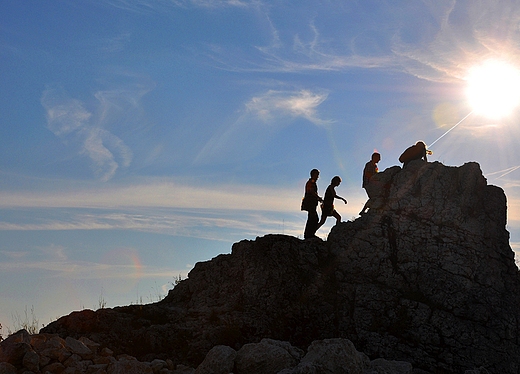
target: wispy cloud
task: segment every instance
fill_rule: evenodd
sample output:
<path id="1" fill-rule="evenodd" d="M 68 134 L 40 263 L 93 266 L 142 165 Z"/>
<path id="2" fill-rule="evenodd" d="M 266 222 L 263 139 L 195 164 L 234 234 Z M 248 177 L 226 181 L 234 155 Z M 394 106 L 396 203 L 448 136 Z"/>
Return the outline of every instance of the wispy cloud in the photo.
<path id="1" fill-rule="evenodd" d="M 109 185 L 89 184 L 84 182 L 83 186 L 68 187 L 65 181 L 58 192 L 50 186 L 46 192 L 43 187 L 39 192 L 23 191 L 0 191 L 0 208 L 21 208 L 25 207 L 42 208 L 93 208 L 164 207 L 174 208 L 256 210 L 277 211 L 283 211 L 293 204 L 291 200 L 298 198 L 301 193 L 300 188 L 296 189 L 229 184 L 215 185 L 211 187 L 198 186 L 188 183 L 175 182 L 166 178 L 149 178 L 148 182 L 135 182 L 120 186 L 115 184 Z"/>
<path id="2" fill-rule="evenodd" d="M 236 241 L 272 233 L 281 233 L 297 236 L 301 234 L 305 216 L 295 209 L 291 212 L 278 212 L 223 210 L 195 209 L 186 210 L 180 209 L 99 209 L 92 210 L 76 209 L 61 209 L 57 212 L 49 208 L 32 210 L 30 217 L 19 218 L 15 221 L 5 218 L 0 221 L 0 231 L 55 231 L 78 230 L 124 230 L 173 236 L 197 238 L 220 241 Z"/>
<path id="3" fill-rule="evenodd" d="M 150 180 L 149 184 L 138 184 L 122 187 L 105 185 L 97 188 L 87 186 L 67 190 L 65 186 L 58 192 L 41 192 L 19 191 L 9 194 L 5 192 L 0 193 L 0 206 L 1 212 L 0 231 L 58 231 L 81 230 L 122 230 L 230 242 L 275 233 L 291 235 L 297 237 L 301 236 L 306 218 L 306 213 L 299 210 L 302 195 L 301 186 L 290 188 L 226 185 L 214 186 L 210 188 L 170 182 L 156 183 Z M 340 212 L 346 221 L 357 214 L 366 200 L 362 193 L 348 193 L 350 204 L 340 207 Z M 328 223 L 319 235 L 327 235 Z"/>
<path id="4" fill-rule="evenodd" d="M 241 7 L 245 7 L 259 2 L 258 0 L 185 0 L 181 2 L 187 4 L 192 4 L 197 6 L 206 7 L 213 7 L 215 8 L 225 6 Z M 181 3 L 180 0 L 176 2 Z"/>
<path id="5" fill-rule="evenodd" d="M 34 261 L 4 262 L 0 264 L 0 270 L 5 274 L 11 272 L 25 271 L 29 270 L 34 271 L 41 270 L 50 272 L 56 277 L 66 279 L 69 277 L 76 279 L 121 279 L 149 278 L 153 279 L 164 278 L 170 278 L 174 272 L 171 268 L 164 268 L 149 266 L 140 266 L 138 270 L 134 264 L 108 264 L 84 261 L 75 261 L 67 259 L 58 260 L 46 259 L 47 260 Z M 186 273 L 185 268 L 181 272 Z"/>
<path id="6" fill-rule="evenodd" d="M 508 0 L 493 2 L 465 2 L 457 1 L 424 3 L 424 11 L 430 16 L 420 18 L 424 26 L 413 30 L 424 30 L 412 38 L 404 28 L 394 35 L 393 44 L 393 52 L 398 56 L 405 58 L 402 65 L 409 73 L 425 79 L 437 81 L 457 81 L 465 79 L 470 67 L 488 58 L 497 58 L 509 61 L 519 62 L 520 54 L 518 53 L 517 42 L 520 32 L 517 25 L 520 20 L 520 5 L 516 2 Z M 410 16 L 406 11 L 400 16 Z"/>
<path id="7" fill-rule="evenodd" d="M 281 117 L 303 118 L 317 125 L 331 124 L 331 120 L 324 120 L 319 118 L 317 112 L 317 108 L 326 100 L 328 95 L 324 93 L 313 92 L 309 90 L 289 91 L 279 91 L 269 90 L 267 93 L 254 97 L 245 105 L 249 113 L 265 122 L 270 122 Z"/>
<path id="8" fill-rule="evenodd" d="M 110 126 L 114 127 L 126 125 L 121 123 L 128 114 L 125 109 L 132 108 L 138 108 L 140 98 L 151 88 L 140 85 L 125 89 L 100 91 L 95 94 L 94 110 L 87 110 L 87 104 L 79 100 L 71 98 L 60 89 L 50 88 L 44 91 L 41 102 L 46 111 L 48 129 L 70 146 L 77 147 L 78 154 L 84 154 L 91 160 L 92 168 L 96 176 L 102 180 L 107 181 L 112 178 L 120 167 L 127 168 L 130 164 L 133 157 L 132 150 L 125 144 L 123 140 L 104 127 Z"/>
<path id="9" fill-rule="evenodd" d="M 253 9 L 264 19 L 270 42 L 256 46 L 257 58 L 253 60 L 251 51 L 234 51 L 221 46 L 212 46 L 208 53 L 222 68 L 241 71 L 297 72 L 316 71 L 346 71 L 356 69 L 380 69 L 398 71 L 429 81 L 459 83 L 466 78 L 469 68 L 483 60 L 492 57 L 518 63 L 520 59 L 518 48 L 520 12 L 520 4 L 512 0 L 469 2 L 451 0 L 447 1 L 426 1 L 414 3 L 412 7 L 406 2 L 380 2 L 375 6 L 360 6 L 354 2 L 346 4 L 338 2 L 320 4 L 321 9 L 317 11 L 314 3 L 304 3 L 295 10 L 284 8 L 283 28 L 276 18 L 277 7 L 258 6 Z M 345 22 L 332 29 L 327 25 L 330 14 L 342 14 Z M 358 27 L 348 28 L 349 22 L 356 22 Z M 286 19 L 294 20 L 288 26 Z"/>
<path id="10" fill-rule="evenodd" d="M 124 32 L 112 37 L 104 38 L 100 43 L 101 47 L 100 47 L 103 52 L 114 53 L 123 51 L 129 42 L 131 38 L 131 34 L 128 32 Z"/>
<path id="11" fill-rule="evenodd" d="M 165 2 L 164 1 L 160 1 L 138 0 L 104 0 L 102 2 L 114 7 L 128 11 L 139 13 L 148 13 L 155 12 L 159 5 L 163 6 Z M 171 0 L 172 5 L 179 3 L 175 0 Z"/>
<path id="12" fill-rule="evenodd" d="M 114 184 L 102 184 L 94 182 L 73 185 L 64 181 L 42 181 L 38 183 L 40 191 L 21 190 L 0 192 L 0 207 L 3 211 L 0 221 L 0 230 L 130 230 L 220 240 L 237 240 L 246 237 L 284 231 L 281 227 L 286 219 L 285 232 L 299 235 L 300 220 L 305 218 L 299 210 L 301 197 L 301 185 L 290 188 L 264 187 L 249 185 L 215 185 L 207 187 L 160 178 L 147 178 L 146 182 L 137 182 L 121 186 Z M 60 190 L 56 191 L 53 186 L 60 183 Z"/>
<path id="13" fill-rule="evenodd" d="M 261 39 L 268 40 L 264 45 L 256 41 L 247 46 L 247 51 L 213 43 L 201 43 L 204 53 L 224 69 L 243 71 L 298 72 L 315 71 L 343 71 L 355 69 L 383 69 L 399 71 L 430 81 L 457 82 L 464 80 L 470 67 L 485 58 L 496 57 L 518 62 L 520 57 L 517 46 L 520 33 L 517 26 L 520 19 L 520 5 L 512 0 L 465 2 L 455 0 L 418 2 L 409 7 L 405 1 L 379 2 L 376 6 L 360 5 L 355 3 L 329 2 L 321 4 L 318 10 L 313 2 L 305 1 L 293 9 L 282 4 L 268 4 L 260 0 L 98 0 L 109 6 L 136 13 L 170 15 L 180 8 L 200 8 L 203 12 L 218 8 L 225 8 L 242 12 L 238 17 L 253 15 L 258 22 L 264 24 L 258 29 L 266 33 Z M 122 33 L 116 37 L 105 40 L 105 51 L 119 51 L 129 38 L 129 33 Z M 330 28 L 330 15 L 341 15 L 344 22 Z M 350 22 L 356 22 L 356 27 L 349 27 Z"/>
<path id="14" fill-rule="evenodd" d="M 46 277 L 58 279 L 91 280 L 101 280 L 105 279 L 122 280 L 151 279 L 170 278 L 174 270 L 170 268 L 143 264 L 137 249 L 130 247 L 119 247 L 107 252 L 97 261 L 89 261 L 74 259 L 77 249 L 53 244 L 43 247 L 38 247 L 23 252 L 23 256 L 19 256 L 3 251 L 0 254 L 6 256 L 0 263 L 0 270 L 3 274 L 16 273 L 21 271 L 44 272 Z M 181 269 L 176 272 L 181 273 L 185 276 L 188 269 Z"/>
<path id="15" fill-rule="evenodd" d="M 46 258 L 51 259 L 55 261 L 67 261 L 66 248 L 60 245 L 52 245 L 38 248 L 40 255 Z"/>
<path id="16" fill-rule="evenodd" d="M 105 4 L 128 11 L 139 13 L 161 13 L 168 12 L 177 7 L 197 7 L 210 8 L 233 7 L 245 7 L 258 2 L 258 0 L 179 0 L 104 0 Z"/>
<path id="17" fill-rule="evenodd" d="M 298 119 L 304 119 L 316 125 L 323 126 L 332 123 L 332 121 L 319 118 L 318 108 L 327 98 L 327 93 L 308 90 L 284 91 L 269 90 L 252 98 L 246 103 L 239 116 L 234 122 L 219 129 L 215 133 L 205 145 L 196 157 L 194 163 L 201 164 L 212 162 L 226 162 L 239 160 L 246 160 L 258 154 L 269 140 L 276 135 L 280 129 Z"/>
<path id="18" fill-rule="evenodd" d="M 344 43 L 345 37 L 340 30 L 333 38 L 329 35 L 322 35 L 314 15 L 309 15 L 309 20 L 307 24 L 302 24 L 302 28 L 296 30 L 291 39 L 282 39 L 281 34 L 270 16 L 266 14 L 265 18 L 270 26 L 271 34 L 271 43 L 264 46 L 256 46 L 257 50 L 263 55 L 264 64 L 255 66 L 248 66 L 247 61 L 242 65 L 232 64 L 228 65 L 248 70 L 292 72 L 321 71 L 339 71 L 357 68 L 397 68 L 400 60 L 391 54 L 383 53 L 376 48 L 379 53 L 369 53 L 363 54 L 355 45 L 360 44 L 369 44 L 366 40 L 358 41 L 359 35 L 352 36 L 352 40 Z M 304 38 L 301 34 L 311 34 L 309 38 Z M 240 61 L 239 56 L 234 56 L 234 59 Z M 334 40 L 339 41 L 332 44 Z"/>
<path id="19" fill-rule="evenodd" d="M 4 258 L 15 260 L 22 259 L 29 255 L 29 252 L 27 251 L 12 251 L 2 250 L 0 253 L 2 255 L 6 257 Z"/>
<path id="20" fill-rule="evenodd" d="M 56 90 L 46 90 L 43 95 L 42 100 L 42 104 L 47 111 L 48 127 L 56 136 L 66 136 L 82 129 L 89 120 L 92 114 L 86 110 L 80 101 L 72 99 L 59 100 L 56 94 Z"/>

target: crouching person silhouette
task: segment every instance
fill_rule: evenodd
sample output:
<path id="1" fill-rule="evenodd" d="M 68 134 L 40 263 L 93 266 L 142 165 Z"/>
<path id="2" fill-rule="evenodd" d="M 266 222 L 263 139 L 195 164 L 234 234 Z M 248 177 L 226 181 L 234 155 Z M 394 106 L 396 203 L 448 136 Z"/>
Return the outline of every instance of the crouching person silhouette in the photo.
<path id="1" fill-rule="evenodd" d="M 399 161 L 403 163 L 403 168 L 407 166 L 411 161 L 416 160 L 422 160 L 427 162 L 427 155 L 431 155 L 433 153 L 429 150 L 427 150 L 426 144 L 422 141 L 417 141 L 415 145 L 409 147 L 403 152 L 399 158 Z"/>
<path id="2" fill-rule="evenodd" d="M 339 186 L 341 183 L 341 179 L 338 175 L 332 178 L 331 183 L 328 187 L 325 193 L 322 206 L 322 214 L 320 222 L 318 224 L 318 229 L 324 224 L 328 216 L 332 216 L 336 218 L 336 224 L 341 223 L 341 217 L 334 207 L 334 198 L 339 199 L 343 201 L 347 205 L 347 200 L 342 197 L 338 196 L 335 191 L 335 187 Z"/>
<path id="3" fill-rule="evenodd" d="M 304 238 L 318 238 L 315 234 L 318 228 L 318 224 L 319 218 L 318 219 L 317 207 L 318 203 L 324 200 L 318 195 L 318 191 L 317 182 L 320 173 L 318 169 L 313 169 L 310 173 L 310 177 L 305 186 L 305 192 L 301 207 L 301 211 L 307 211 L 308 215 L 304 233 Z"/>

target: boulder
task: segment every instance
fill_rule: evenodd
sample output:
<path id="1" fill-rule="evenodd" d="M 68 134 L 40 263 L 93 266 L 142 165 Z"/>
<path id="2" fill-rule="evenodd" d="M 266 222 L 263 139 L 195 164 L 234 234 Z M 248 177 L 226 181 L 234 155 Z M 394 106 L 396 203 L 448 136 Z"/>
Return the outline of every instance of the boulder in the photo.
<path id="1" fill-rule="evenodd" d="M 17 374 L 17 368 L 13 365 L 9 363 L 5 362 L 0 362 L 0 374 Z"/>
<path id="2" fill-rule="evenodd" d="M 233 370 L 237 353 L 235 350 L 227 346 L 219 345 L 214 347 L 209 351 L 204 360 L 197 368 L 195 371 L 195 374 L 228 374 L 234 371 Z"/>
<path id="3" fill-rule="evenodd" d="M 296 374 L 363 374 L 365 370 L 369 367 L 370 361 L 366 355 L 357 351 L 352 342 L 346 339 L 328 339 L 313 342 L 308 349 L 308 351 L 299 364 L 291 373 Z"/>
<path id="4" fill-rule="evenodd" d="M 30 340 L 30 336 L 26 330 L 22 329 L 0 342 L 0 362 L 4 362 L 9 363 L 16 366 L 21 364 L 26 354 L 31 351 Z"/>
<path id="5" fill-rule="evenodd" d="M 295 349 L 288 342 L 281 342 L 270 339 L 262 339 L 261 343 L 251 343 L 245 345 L 238 351 L 235 364 L 236 370 L 236 374 L 276 374 L 284 369 L 296 366 L 301 356 L 301 351 Z"/>
<path id="6" fill-rule="evenodd" d="M 369 367 L 365 370 L 363 374 L 413 374 L 413 368 L 411 364 L 407 362 L 399 361 L 387 360 L 379 358 L 370 362 Z"/>

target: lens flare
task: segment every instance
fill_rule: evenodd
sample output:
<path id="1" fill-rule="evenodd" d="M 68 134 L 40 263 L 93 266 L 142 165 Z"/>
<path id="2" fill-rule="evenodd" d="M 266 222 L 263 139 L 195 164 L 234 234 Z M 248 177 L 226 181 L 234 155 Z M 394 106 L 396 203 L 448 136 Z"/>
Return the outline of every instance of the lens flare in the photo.
<path id="1" fill-rule="evenodd" d="M 520 71 L 513 66 L 501 61 L 489 60 L 482 64 L 471 69 L 467 78 L 467 94 L 469 102 L 475 113 L 494 119 L 499 119 L 511 114 L 516 107 L 520 104 Z"/>
<path id="2" fill-rule="evenodd" d="M 435 107 L 432 113 L 432 117 L 435 123 L 438 128 L 444 128 L 456 122 L 460 119 L 460 115 L 457 107 L 453 104 L 445 102 L 440 104 Z"/>

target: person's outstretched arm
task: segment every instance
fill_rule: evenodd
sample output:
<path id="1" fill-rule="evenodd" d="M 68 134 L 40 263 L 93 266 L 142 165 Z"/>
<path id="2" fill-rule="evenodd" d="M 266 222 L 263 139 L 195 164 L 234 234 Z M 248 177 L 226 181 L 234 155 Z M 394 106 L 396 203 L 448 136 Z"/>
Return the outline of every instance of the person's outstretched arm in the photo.
<path id="1" fill-rule="evenodd" d="M 336 195 L 335 198 L 342 200 L 345 204 L 347 204 L 347 200 L 344 198 L 340 196 Z"/>

